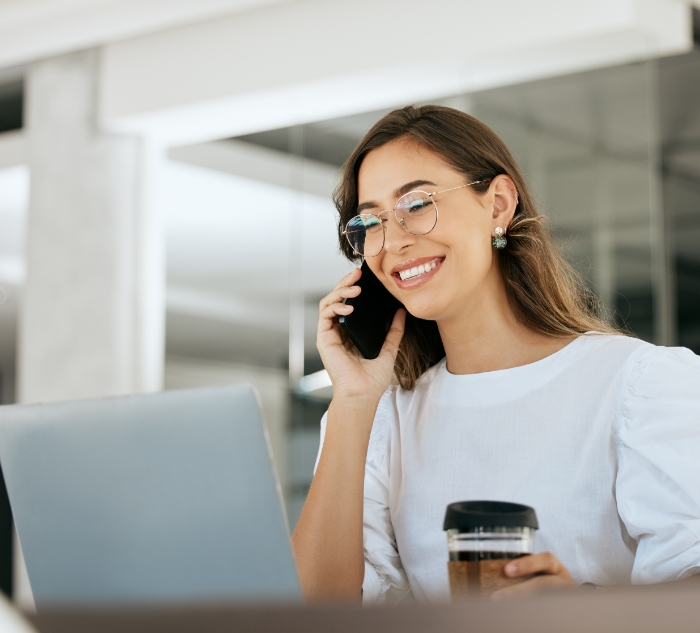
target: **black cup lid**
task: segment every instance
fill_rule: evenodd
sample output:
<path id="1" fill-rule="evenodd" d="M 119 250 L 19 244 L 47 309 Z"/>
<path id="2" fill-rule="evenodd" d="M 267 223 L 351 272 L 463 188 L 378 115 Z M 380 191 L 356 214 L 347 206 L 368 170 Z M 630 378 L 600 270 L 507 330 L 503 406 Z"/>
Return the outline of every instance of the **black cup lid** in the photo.
<path id="1" fill-rule="evenodd" d="M 463 501 L 449 504 L 446 509 L 443 530 L 456 529 L 467 529 L 483 527 L 526 527 L 538 529 L 538 523 L 535 511 L 532 507 L 515 503 L 495 501 Z"/>

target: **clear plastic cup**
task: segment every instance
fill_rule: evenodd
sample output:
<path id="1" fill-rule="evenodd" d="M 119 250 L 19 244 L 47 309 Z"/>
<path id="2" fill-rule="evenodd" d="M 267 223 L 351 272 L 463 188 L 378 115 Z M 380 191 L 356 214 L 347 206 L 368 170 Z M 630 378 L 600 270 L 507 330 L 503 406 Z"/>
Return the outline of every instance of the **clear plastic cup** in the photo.
<path id="1" fill-rule="evenodd" d="M 488 595 L 494 591 L 524 581 L 527 577 L 509 578 L 504 573 L 504 567 L 510 560 L 533 553 L 535 530 L 539 528 L 534 508 L 520 504 L 492 501 L 469 501 L 450 504 L 446 512 L 444 527 L 447 533 L 449 558 L 448 568 L 452 598 L 470 595 Z"/>

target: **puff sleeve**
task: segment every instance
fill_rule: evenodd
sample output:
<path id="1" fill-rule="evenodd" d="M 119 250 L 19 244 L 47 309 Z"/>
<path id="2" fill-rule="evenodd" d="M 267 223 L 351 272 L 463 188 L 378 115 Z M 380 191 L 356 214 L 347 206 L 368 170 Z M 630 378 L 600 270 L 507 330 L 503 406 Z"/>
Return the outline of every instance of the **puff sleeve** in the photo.
<path id="1" fill-rule="evenodd" d="M 628 532 L 638 542 L 631 580 L 635 584 L 671 581 L 700 573 L 700 358 L 685 348 L 656 348 L 644 350 L 632 369 L 625 396 L 617 439 L 618 467 L 615 490 L 619 514 Z"/>

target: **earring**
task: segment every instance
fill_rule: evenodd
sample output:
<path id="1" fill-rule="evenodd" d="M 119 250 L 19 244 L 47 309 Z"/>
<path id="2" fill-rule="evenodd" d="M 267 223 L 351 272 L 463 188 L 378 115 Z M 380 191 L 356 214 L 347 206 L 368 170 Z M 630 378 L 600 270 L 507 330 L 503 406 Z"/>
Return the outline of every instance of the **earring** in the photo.
<path id="1" fill-rule="evenodd" d="M 507 239 L 505 238 L 503 229 L 500 227 L 495 227 L 495 237 L 492 238 L 492 243 L 493 247 L 499 250 L 504 249 L 507 243 Z"/>

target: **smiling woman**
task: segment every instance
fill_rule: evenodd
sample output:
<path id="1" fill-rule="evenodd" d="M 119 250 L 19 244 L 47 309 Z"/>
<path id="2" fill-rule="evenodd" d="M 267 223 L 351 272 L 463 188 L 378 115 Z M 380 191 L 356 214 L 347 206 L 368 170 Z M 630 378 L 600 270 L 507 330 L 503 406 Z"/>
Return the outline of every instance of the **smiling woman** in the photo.
<path id="1" fill-rule="evenodd" d="M 449 204 L 445 191 L 429 194 L 410 191 L 417 188 L 436 187 L 435 183 L 424 179 L 426 160 L 438 171 L 449 170 L 449 179 L 467 179 L 452 196 L 452 205 L 470 195 L 460 187 L 471 188 L 481 196 L 502 186 L 513 208 L 506 210 L 490 228 L 495 239 L 500 228 L 508 246 L 496 255 L 486 254 L 498 264 L 509 304 L 514 316 L 527 328 L 547 336 L 570 338 L 589 331 L 613 333 L 616 329 L 597 316 L 600 302 L 554 246 L 516 161 L 499 137 L 487 126 L 471 116 L 453 109 L 429 105 L 420 109 L 410 108 L 394 111 L 371 129 L 344 165 L 342 180 L 333 198 L 339 213 L 339 231 L 344 234 L 359 210 L 377 209 L 377 201 L 359 201 L 358 177 L 366 159 L 374 149 L 397 154 L 400 160 L 407 161 L 414 154 L 416 172 L 424 176 L 398 187 L 391 195 L 395 199 L 405 195 L 396 203 L 397 219 L 401 200 L 418 194 L 430 195 L 435 207 Z M 396 362 L 396 375 L 402 388 L 411 389 L 432 361 L 421 344 L 424 339 L 423 328 L 430 327 L 417 319 L 435 320 L 433 315 L 417 312 L 409 307 L 405 332 Z M 350 240 L 341 240 L 341 249 L 350 260 L 371 255 L 356 251 Z M 478 234 L 468 225 L 469 217 L 462 217 L 468 224 L 457 228 L 462 244 Z M 377 152 L 363 171 L 369 172 L 372 164 L 386 159 Z M 432 226 L 421 233 L 427 234 L 437 226 L 437 207 Z M 412 262 L 397 265 L 398 271 L 413 266 Z M 483 249 L 483 239 L 472 251 Z M 368 262 L 374 271 L 375 262 L 371 257 Z M 386 234 L 390 222 L 383 219 Z M 381 180 L 385 176 L 373 170 Z M 416 233 L 407 227 L 407 232 Z"/>
<path id="2" fill-rule="evenodd" d="M 462 112 L 437 106 L 394 110 L 371 129 L 349 159 L 335 197 L 342 250 L 354 262 L 361 256 L 387 291 L 402 303 L 376 360 L 364 359 L 344 337 L 337 320 L 355 309 L 342 300 L 360 296 L 360 269 L 353 270 L 320 303 L 317 346 L 334 387 L 334 398 L 322 423 L 321 447 L 315 476 L 293 537 L 302 586 L 307 598 L 396 602 L 410 591 L 420 602 L 449 599 L 447 547 L 441 526 L 446 506 L 456 501 L 483 499 L 534 506 L 540 524 L 533 553 L 503 566 L 504 580 L 494 599 L 560 586 L 667 582 L 700 573 L 700 426 L 700 360 L 688 350 L 659 348 L 619 333 L 596 315 L 596 301 L 553 245 L 519 169 L 505 145 L 488 127 Z M 445 355 L 437 359 L 426 344 L 429 330 L 439 333 Z"/>

